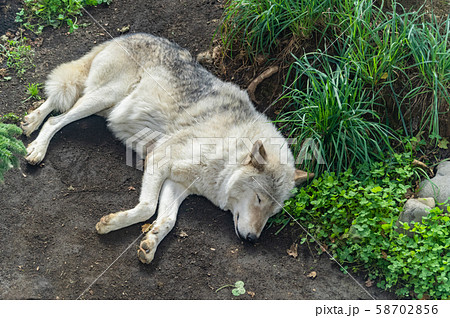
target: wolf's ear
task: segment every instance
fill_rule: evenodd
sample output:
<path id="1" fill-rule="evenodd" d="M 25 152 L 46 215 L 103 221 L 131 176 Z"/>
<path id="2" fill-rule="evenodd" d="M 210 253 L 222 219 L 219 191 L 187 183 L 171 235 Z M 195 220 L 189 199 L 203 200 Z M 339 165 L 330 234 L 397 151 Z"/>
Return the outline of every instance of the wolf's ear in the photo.
<path id="1" fill-rule="evenodd" d="M 267 154 L 265 149 L 261 140 L 257 140 L 253 145 L 251 152 L 249 153 L 244 161 L 244 165 L 250 164 L 254 166 L 256 168 L 261 171 L 264 169 L 264 164 L 268 163 L 267 162 Z"/>
<path id="2" fill-rule="evenodd" d="M 296 169 L 295 172 L 294 180 L 296 185 L 299 185 L 308 180 L 314 177 L 314 173 L 307 172 L 300 170 Z"/>

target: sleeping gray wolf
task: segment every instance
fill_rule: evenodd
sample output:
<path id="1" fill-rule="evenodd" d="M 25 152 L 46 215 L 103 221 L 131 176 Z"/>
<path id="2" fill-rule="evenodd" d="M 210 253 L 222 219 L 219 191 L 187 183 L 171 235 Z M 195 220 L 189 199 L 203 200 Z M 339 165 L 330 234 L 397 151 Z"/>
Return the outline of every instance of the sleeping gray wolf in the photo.
<path id="1" fill-rule="evenodd" d="M 45 86 L 47 101 L 23 119 L 22 127 L 27 137 L 39 127 L 47 116 L 54 110 L 63 114 L 47 119 L 36 139 L 28 146 L 26 160 L 33 165 L 40 163 L 44 158 L 50 141 L 54 134 L 67 124 L 94 114 L 105 117 L 109 128 L 117 138 L 126 143 L 144 131 L 158 132 L 168 137 L 156 141 L 143 150 L 134 148 L 146 160 L 139 203 L 132 209 L 103 216 L 96 225 L 97 233 L 103 234 L 150 219 L 158 209 L 157 217 L 143 239 L 138 250 L 138 258 L 146 264 L 153 260 L 157 246 L 174 226 L 180 204 L 190 194 L 202 195 L 221 208 L 232 212 L 235 231 L 239 238 L 253 242 L 258 239 L 269 217 L 280 211 L 284 201 L 289 198 L 294 186 L 313 176 L 295 168 L 293 155 L 286 146 L 287 154 L 283 156 L 281 144 L 287 142 L 269 120 L 255 109 L 246 93 L 233 84 L 222 82 L 198 64 L 188 51 L 165 39 L 145 34 L 135 34 L 117 38 L 97 46 L 80 59 L 59 66 L 51 72 Z M 225 142 L 201 144 L 200 153 L 195 155 L 194 142 L 209 140 Z M 211 154 L 217 144 L 221 145 L 220 156 Z"/>

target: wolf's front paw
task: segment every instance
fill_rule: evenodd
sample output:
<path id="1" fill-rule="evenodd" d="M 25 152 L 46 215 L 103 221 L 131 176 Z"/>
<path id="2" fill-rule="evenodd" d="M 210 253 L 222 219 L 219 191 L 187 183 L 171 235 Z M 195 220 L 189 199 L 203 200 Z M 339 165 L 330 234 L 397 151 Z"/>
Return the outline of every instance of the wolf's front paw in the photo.
<path id="1" fill-rule="evenodd" d="M 28 163 L 34 165 L 39 164 L 44 158 L 46 153 L 47 147 L 46 145 L 41 144 L 34 141 L 27 147 L 27 155 L 25 158 Z"/>
<path id="2" fill-rule="evenodd" d="M 110 213 L 109 215 L 103 216 L 100 220 L 96 225 L 95 227 L 97 231 L 98 234 L 106 234 L 112 231 L 113 230 L 110 224 L 110 222 L 112 217 Z"/>
<path id="3" fill-rule="evenodd" d="M 148 264 L 153 260 L 156 250 L 157 245 L 155 241 L 151 239 L 145 239 L 141 241 L 140 246 L 137 252 L 139 260 L 143 263 Z"/>

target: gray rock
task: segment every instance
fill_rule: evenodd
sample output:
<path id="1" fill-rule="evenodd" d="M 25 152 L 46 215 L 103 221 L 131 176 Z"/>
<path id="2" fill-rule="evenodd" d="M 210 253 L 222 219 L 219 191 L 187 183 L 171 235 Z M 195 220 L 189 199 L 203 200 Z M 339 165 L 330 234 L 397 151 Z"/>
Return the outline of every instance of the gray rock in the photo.
<path id="1" fill-rule="evenodd" d="M 433 198 L 419 198 L 417 199 L 409 199 L 405 204 L 404 208 L 399 217 L 398 221 L 410 223 L 410 226 L 412 222 L 421 222 L 423 216 L 428 215 L 431 208 L 435 207 L 435 202 Z"/>
<path id="2" fill-rule="evenodd" d="M 444 161 L 440 163 L 437 168 L 437 175 L 444 176 L 450 176 L 450 161 Z"/>
<path id="3" fill-rule="evenodd" d="M 433 198 L 419 198 L 417 199 L 409 199 L 405 204 L 403 210 L 400 215 L 396 223 L 398 232 L 410 236 L 408 237 L 413 237 L 414 233 L 404 229 L 400 224 L 400 222 L 407 223 L 413 228 L 413 222 L 421 222 L 422 218 L 428 215 L 430 210 L 435 207 L 435 202 Z"/>
<path id="4" fill-rule="evenodd" d="M 420 190 L 418 194 L 419 197 L 433 197 L 437 203 L 443 203 L 450 199 L 450 161 L 441 162 L 438 166 L 436 176 L 428 180 L 424 180 L 420 185 Z M 444 206 L 439 206 L 445 211 L 449 212 L 449 202 Z"/>

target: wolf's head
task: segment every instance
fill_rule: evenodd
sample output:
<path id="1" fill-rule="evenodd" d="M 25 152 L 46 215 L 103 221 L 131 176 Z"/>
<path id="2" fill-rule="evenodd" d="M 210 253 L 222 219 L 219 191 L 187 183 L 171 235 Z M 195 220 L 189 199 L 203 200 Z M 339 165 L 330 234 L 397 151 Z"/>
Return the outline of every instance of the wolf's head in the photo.
<path id="1" fill-rule="evenodd" d="M 227 181 L 225 188 L 227 200 L 227 206 L 232 212 L 236 234 L 241 238 L 252 242 L 256 241 L 259 237 L 268 219 L 277 213 L 282 209 L 285 200 L 291 196 L 291 191 L 297 183 L 297 185 L 314 176 L 312 173 L 307 173 L 303 171 L 295 169 L 293 156 L 290 151 L 286 162 L 281 163 L 279 154 L 275 154 L 274 151 L 266 151 L 262 141 L 260 140 L 254 143 L 251 151 L 246 157 L 239 168 L 230 177 Z"/>

